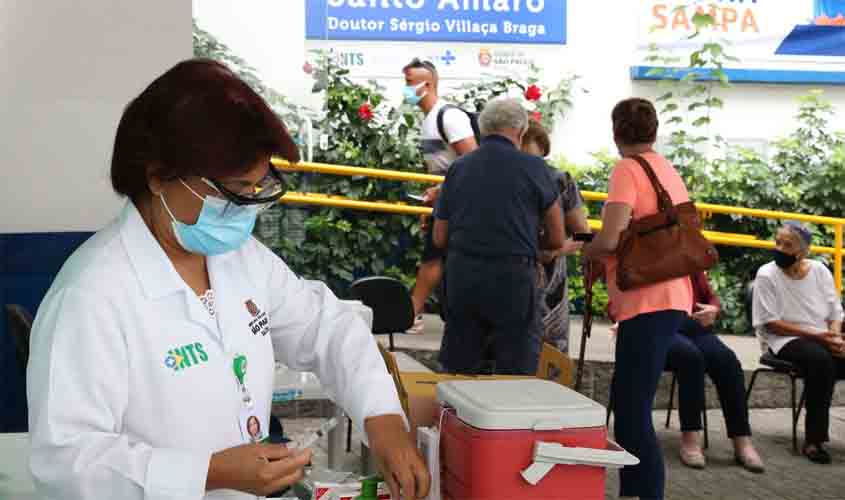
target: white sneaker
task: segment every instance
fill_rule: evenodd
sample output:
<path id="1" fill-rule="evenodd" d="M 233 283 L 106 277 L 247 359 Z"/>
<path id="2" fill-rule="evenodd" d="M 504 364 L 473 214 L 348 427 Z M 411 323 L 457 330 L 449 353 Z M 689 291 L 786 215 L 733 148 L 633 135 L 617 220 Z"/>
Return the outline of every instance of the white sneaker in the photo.
<path id="1" fill-rule="evenodd" d="M 405 332 L 406 334 L 419 335 L 424 334 L 424 325 L 423 316 L 424 315 L 420 314 L 416 316 L 413 326 Z"/>

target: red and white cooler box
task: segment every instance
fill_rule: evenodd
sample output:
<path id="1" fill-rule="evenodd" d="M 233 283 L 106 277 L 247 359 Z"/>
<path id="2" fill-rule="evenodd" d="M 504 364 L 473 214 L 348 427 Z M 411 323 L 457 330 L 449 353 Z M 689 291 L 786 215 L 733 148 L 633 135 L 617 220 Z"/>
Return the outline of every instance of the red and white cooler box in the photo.
<path id="1" fill-rule="evenodd" d="M 443 500 L 510 500 L 519 499 L 604 500 L 606 468 L 618 468 L 639 463 L 638 459 L 608 439 L 605 424 L 605 408 L 587 397 L 556 383 L 538 379 L 521 380 L 463 381 L 440 382 L 437 386 L 437 398 L 444 408 L 440 430 L 440 485 Z"/>

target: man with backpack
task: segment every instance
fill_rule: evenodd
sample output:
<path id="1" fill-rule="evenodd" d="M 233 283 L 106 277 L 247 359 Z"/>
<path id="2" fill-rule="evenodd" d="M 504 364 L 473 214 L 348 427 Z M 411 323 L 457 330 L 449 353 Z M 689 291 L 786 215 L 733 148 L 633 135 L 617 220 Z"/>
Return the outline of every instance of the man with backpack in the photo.
<path id="1" fill-rule="evenodd" d="M 474 114 L 469 113 L 439 98 L 438 91 L 439 76 L 436 67 L 430 62 L 415 58 L 404 67 L 405 84 L 403 95 L 405 102 L 419 107 L 425 114 L 421 134 L 424 161 L 429 174 L 445 175 L 454 160 L 478 148 L 479 136 L 477 121 Z M 418 319 L 414 329 L 421 329 L 420 315 L 428 298 L 442 279 L 445 251 L 436 247 L 432 240 L 432 226 L 424 215 L 422 222 L 425 238 L 423 254 L 418 270 L 416 283 L 412 295 L 415 313 Z M 434 205 L 440 192 L 440 186 L 427 190 L 425 194 L 425 203 L 430 206 Z M 445 301 L 441 300 L 441 307 L 445 307 Z"/>

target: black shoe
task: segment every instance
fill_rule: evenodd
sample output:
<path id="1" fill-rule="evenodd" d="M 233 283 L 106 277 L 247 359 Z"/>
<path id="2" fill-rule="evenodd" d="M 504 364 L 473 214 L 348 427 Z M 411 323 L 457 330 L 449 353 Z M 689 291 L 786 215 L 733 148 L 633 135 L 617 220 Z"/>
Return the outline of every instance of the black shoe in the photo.
<path id="1" fill-rule="evenodd" d="M 823 448 L 821 444 L 806 444 L 801 452 L 811 461 L 818 464 L 829 464 L 832 462 L 830 454 Z M 810 446 L 814 449 L 809 450 Z"/>

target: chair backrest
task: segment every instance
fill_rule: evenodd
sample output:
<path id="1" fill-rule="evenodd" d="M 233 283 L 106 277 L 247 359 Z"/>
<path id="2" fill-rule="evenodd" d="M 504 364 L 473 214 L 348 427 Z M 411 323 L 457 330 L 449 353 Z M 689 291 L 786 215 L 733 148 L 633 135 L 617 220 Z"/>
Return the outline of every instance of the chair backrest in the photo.
<path id="1" fill-rule="evenodd" d="M 27 310 L 21 306 L 16 304 L 6 304 L 5 309 L 7 321 L 7 329 L 16 349 L 17 359 L 21 370 L 25 373 L 29 355 L 29 342 L 33 318 Z"/>
<path id="2" fill-rule="evenodd" d="M 414 320 L 414 310 L 410 294 L 402 282 L 393 278 L 376 276 L 360 279 L 351 284 L 349 292 L 352 299 L 360 300 L 363 304 L 371 308 L 373 312 L 373 318 L 372 333 L 377 334 L 384 334 L 404 332 L 413 326 Z"/>
<path id="3" fill-rule="evenodd" d="M 744 300 L 746 318 L 749 326 L 752 330 L 759 343 L 762 355 L 768 354 L 769 350 L 768 343 L 762 335 L 759 329 L 753 327 L 753 305 L 754 281 L 750 281 L 746 286 Z"/>

